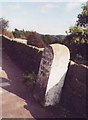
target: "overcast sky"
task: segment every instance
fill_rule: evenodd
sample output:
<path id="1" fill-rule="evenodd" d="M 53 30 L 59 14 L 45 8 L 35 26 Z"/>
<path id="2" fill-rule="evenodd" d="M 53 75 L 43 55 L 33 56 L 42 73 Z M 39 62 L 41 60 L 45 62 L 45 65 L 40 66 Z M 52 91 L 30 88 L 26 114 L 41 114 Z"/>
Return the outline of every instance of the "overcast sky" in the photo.
<path id="1" fill-rule="evenodd" d="M 66 32 L 70 26 L 74 26 L 75 22 L 76 24 L 77 16 L 80 12 L 81 14 L 82 9 L 81 8 L 83 1 L 85 4 L 85 0 L 81 0 L 74 2 L 68 2 L 70 1 L 62 2 L 66 0 L 63 0 L 58 2 L 50 0 L 46 0 L 49 1 L 53 1 L 51 2 L 36 2 L 32 0 L 32 2 L 24 2 L 21 0 L 18 1 L 20 2 L 16 2 L 16 0 L 12 2 L 6 2 L 6 0 L 3 1 L 5 2 L 0 2 L 0 17 L 4 17 L 7 20 L 9 20 L 9 30 L 14 30 L 15 28 L 38 32 L 42 34 L 55 34 L 53 35 L 61 34 L 65 34 L 65 30 Z M 29 0 L 25 0 L 27 1 Z"/>

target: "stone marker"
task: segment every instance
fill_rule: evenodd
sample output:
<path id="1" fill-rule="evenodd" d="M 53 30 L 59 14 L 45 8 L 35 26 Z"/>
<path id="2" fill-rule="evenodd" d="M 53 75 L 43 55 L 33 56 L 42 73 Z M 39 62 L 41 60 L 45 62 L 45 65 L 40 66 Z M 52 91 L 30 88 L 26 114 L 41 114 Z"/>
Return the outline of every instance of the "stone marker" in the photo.
<path id="1" fill-rule="evenodd" d="M 63 85 L 65 77 L 68 67 L 70 57 L 70 53 L 68 48 L 66 46 L 59 44 L 52 44 L 52 45 L 45 47 L 44 51 L 43 51 L 41 60 L 38 74 L 36 83 L 34 91 L 34 98 L 40 102 L 43 106 L 50 106 L 50 105 L 52 106 L 56 104 L 57 103 L 59 103 L 61 94 L 61 92 Z"/>

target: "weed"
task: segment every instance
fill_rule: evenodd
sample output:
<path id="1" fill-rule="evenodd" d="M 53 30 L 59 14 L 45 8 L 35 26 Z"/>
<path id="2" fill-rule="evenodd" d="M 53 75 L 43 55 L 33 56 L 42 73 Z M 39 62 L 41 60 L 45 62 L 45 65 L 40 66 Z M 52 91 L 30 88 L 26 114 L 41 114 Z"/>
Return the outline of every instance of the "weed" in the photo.
<path id="1" fill-rule="evenodd" d="M 36 84 L 35 83 L 37 76 L 33 71 L 32 73 L 30 73 L 23 75 L 24 82 L 28 82 L 26 83 L 30 85 Z"/>

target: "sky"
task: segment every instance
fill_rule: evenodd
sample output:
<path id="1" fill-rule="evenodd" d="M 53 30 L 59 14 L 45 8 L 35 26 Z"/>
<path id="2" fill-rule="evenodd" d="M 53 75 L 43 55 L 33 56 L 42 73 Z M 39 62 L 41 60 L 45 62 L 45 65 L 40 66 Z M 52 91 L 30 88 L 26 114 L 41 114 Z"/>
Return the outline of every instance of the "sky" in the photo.
<path id="1" fill-rule="evenodd" d="M 87 2 L 84 0 L 80 0 L 76 1 L 74 0 L 74 2 L 70 0 L 71 1 L 67 1 L 63 0 L 61 1 L 53 0 L 47 0 L 42 2 L 41 0 L 36 2 L 37 1 L 32 0 L 32 2 L 27 0 L 25 2 L 21 0 L 18 2 L 15 0 L 11 1 L 9 0 L 9 2 L 6 0 L 1 0 L 0 5 L 0 18 L 2 17 L 9 21 L 9 30 L 11 31 L 15 29 L 16 28 L 20 30 L 25 29 L 23 30 L 35 31 L 41 34 L 48 34 L 57 35 L 61 34 L 64 35 L 66 34 L 65 31 L 68 31 L 69 27 L 75 25 L 77 19 L 77 15 L 82 12 L 82 3 L 83 3 Z"/>

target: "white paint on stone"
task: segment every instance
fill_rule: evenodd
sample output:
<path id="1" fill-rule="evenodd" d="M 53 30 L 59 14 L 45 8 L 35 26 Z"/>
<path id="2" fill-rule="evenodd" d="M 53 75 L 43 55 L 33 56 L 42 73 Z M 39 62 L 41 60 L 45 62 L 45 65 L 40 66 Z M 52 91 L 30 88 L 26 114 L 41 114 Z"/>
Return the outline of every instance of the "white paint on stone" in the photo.
<path id="1" fill-rule="evenodd" d="M 69 60 L 70 58 L 70 54 L 69 50 L 66 46 L 58 44 L 55 44 L 51 45 L 51 46 L 53 50 L 54 56 L 53 61 L 51 67 L 51 69 L 49 77 L 46 91 L 45 96 L 45 106 L 54 105 L 59 102 L 61 93 L 61 90 L 63 86 L 65 77 L 68 67 Z"/>

